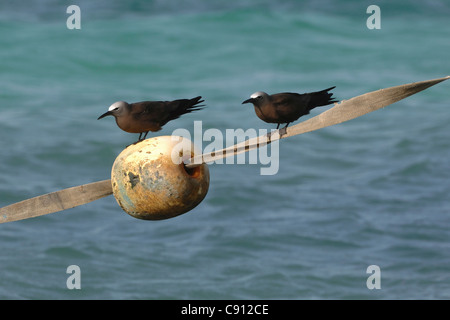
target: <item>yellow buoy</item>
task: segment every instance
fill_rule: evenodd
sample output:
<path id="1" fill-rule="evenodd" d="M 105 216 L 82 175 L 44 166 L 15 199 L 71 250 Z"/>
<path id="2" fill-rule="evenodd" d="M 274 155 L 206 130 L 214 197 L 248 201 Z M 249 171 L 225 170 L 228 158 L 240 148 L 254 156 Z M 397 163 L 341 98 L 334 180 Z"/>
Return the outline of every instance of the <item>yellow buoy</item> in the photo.
<path id="1" fill-rule="evenodd" d="M 185 167 L 182 161 L 194 157 L 194 144 L 186 138 L 175 136 L 161 136 L 148 139 L 129 146 L 121 152 L 115 161 L 112 168 L 111 179 L 114 197 L 123 210 L 133 217 L 148 220 L 158 220 L 171 218 L 186 213 L 198 205 L 206 196 L 209 186 L 209 170 L 207 164 L 202 164 L 191 169 Z"/>

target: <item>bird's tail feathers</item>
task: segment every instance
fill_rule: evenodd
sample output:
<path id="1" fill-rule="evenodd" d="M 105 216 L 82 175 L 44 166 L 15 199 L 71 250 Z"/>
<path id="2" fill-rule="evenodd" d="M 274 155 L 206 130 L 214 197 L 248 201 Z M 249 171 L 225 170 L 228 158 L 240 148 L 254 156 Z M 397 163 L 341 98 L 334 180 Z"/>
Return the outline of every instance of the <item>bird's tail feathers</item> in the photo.
<path id="1" fill-rule="evenodd" d="M 323 106 L 338 102 L 338 101 L 333 98 L 333 93 L 331 93 L 327 92 L 335 88 L 335 86 L 334 86 L 327 89 L 320 91 L 312 93 L 311 102 L 310 100 L 310 105 L 314 106 L 313 108 L 317 106 Z"/>
<path id="2" fill-rule="evenodd" d="M 203 101 L 201 96 L 199 96 L 191 99 L 183 99 L 177 100 L 178 103 L 172 115 L 171 119 L 175 119 L 181 116 L 181 115 L 195 111 L 201 110 L 206 105 L 199 105 L 199 103 L 205 102 Z"/>
<path id="3" fill-rule="evenodd" d="M 198 96 L 189 100 L 187 105 L 186 110 L 190 110 L 188 112 L 200 110 L 205 106 L 204 104 L 200 105 L 198 104 L 203 102 L 205 102 L 204 101 L 201 96 Z"/>

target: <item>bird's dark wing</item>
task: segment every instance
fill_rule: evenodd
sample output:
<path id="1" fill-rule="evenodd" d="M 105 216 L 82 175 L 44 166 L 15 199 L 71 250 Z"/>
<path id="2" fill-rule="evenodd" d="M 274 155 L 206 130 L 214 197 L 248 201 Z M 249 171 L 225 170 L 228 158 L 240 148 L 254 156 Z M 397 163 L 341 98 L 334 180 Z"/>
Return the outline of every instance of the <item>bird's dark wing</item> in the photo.
<path id="1" fill-rule="evenodd" d="M 272 101 L 277 107 L 281 107 L 282 108 L 286 106 L 296 105 L 297 106 L 303 106 L 307 107 L 310 100 L 310 95 L 308 94 L 302 94 L 287 92 L 282 93 L 274 94 L 270 97 L 272 97 Z"/>
<path id="2" fill-rule="evenodd" d="M 168 117 L 171 111 L 166 106 L 168 105 L 168 101 L 142 101 L 144 102 L 131 103 L 131 115 L 135 120 L 153 122 L 157 123 L 164 122 Z"/>
<path id="3" fill-rule="evenodd" d="M 275 94 L 271 96 L 273 104 L 280 119 L 286 122 L 291 122 L 297 120 L 301 116 L 309 113 L 309 103 L 311 99 L 310 95 L 306 94 L 300 94 L 294 93 L 287 92 Z"/>
<path id="4" fill-rule="evenodd" d="M 286 92 L 272 95 L 272 102 L 276 109 L 279 116 L 288 122 L 295 121 L 301 116 L 309 114 L 310 111 L 316 107 L 323 106 L 336 102 L 332 97 L 333 94 L 328 92 L 336 87 L 332 87 L 321 91 L 301 94 Z"/>
<path id="5" fill-rule="evenodd" d="M 197 104 L 203 102 L 200 96 L 192 99 L 182 99 L 170 101 L 145 101 L 131 104 L 131 114 L 136 120 L 152 122 L 153 123 L 157 123 L 161 126 L 165 124 L 169 121 L 178 118 L 182 115 L 193 111 L 200 110 L 202 106 Z"/>

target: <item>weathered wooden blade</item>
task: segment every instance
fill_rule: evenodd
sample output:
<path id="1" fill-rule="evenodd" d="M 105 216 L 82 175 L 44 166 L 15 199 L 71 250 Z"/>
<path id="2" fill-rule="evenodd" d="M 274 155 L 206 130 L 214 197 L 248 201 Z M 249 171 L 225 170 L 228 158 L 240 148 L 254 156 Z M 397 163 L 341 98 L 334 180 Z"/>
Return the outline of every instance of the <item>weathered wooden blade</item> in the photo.
<path id="1" fill-rule="evenodd" d="M 287 128 L 287 133 L 280 137 L 279 131 L 271 133 L 269 140 L 267 136 L 262 136 L 250 139 L 230 147 L 207 154 L 197 155 L 185 162 L 186 167 L 191 168 L 199 165 L 204 162 L 206 163 L 232 156 L 255 149 L 277 140 L 308 132 L 314 131 L 326 127 L 348 121 L 363 115 L 387 106 L 430 87 L 445 80 L 450 79 L 450 75 L 446 77 L 407 84 L 406 84 L 370 92 L 353 98 L 336 103 L 334 107 L 316 116 L 298 124 Z"/>
<path id="2" fill-rule="evenodd" d="M 196 156 L 186 162 L 186 167 L 194 167 L 205 162 L 210 162 L 230 156 L 236 155 L 262 146 L 276 140 L 320 129 L 329 126 L 347 121 L 384 107 L 407 97 L 445 80 L 450 79 L 450 75 L 442 78 L 412 83 L 371 92 L 340 102 L 330 109 L 308 120 L 288 128 L 287 133 L 280 138 L 278 130 L 269 136 L 262 136 L 247 140 L 228 148 L 211 153 Z M 105 180 L 66 189 L 40 196 L 7 206 L 0 209 L 0 223 L 20 220 L 39 216 L 79 206 L 112 194 L 111 180 Z"/>
<path id="3" fill-rule="evenodd" d="M 312 131 L 351 120 L 358 117 L 387 106 L 428 88 L 450 78 L 450 76 L 418 82 L 392 87 L 371 92 L 346 100 L 340 102 L 330 109 L 314 117 L 288 129 L 287 134 L 283 138 L 290 136 Z"/>
<path id="4" fill-rule="evenodd" d="M 0 208 L 0 223 L 8 222 L 26 219 L 52 213 L 79 206 L 112 194 L 111 180 L 104 180 L 97 182 L 91 183 L 69 188 L 32 198 L 4 207 Z"/>

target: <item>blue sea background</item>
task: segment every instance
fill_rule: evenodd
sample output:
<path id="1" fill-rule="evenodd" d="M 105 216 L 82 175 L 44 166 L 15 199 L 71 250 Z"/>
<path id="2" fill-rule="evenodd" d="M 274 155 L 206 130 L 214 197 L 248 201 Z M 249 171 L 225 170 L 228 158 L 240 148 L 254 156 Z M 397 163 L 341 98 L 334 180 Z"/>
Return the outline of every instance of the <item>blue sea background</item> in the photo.
<path id="1" fill-rule="evenodd" d="M 341 124 L 280 141 L 280 167 L 277 175 L 260 175 L 260 164 L 210 165 L 210 190 L 200 206 L 183 215 L 163 221 L 141 221 L 126 214 L 111 196 L 72 209 L 22 221 L 0 224 L 0 299 L 450 299 L 450 94 L 448 80 L 371 114 Z M 208 108 L 179 118 L 150 136 L 169 135 L 177 128 L 193 129 L 194 120 L 202 120 L 204 129 L 274 129 L 256 117 L 252 106 L 240 104 L 254 92 L 310 92 L 334 86 L 335 97 L 341 100 L 386 87 L 450 75 L 450 3 L 443 0 L 397 2 L 387 1 L 256 1 L 193 0 L 183 1 L 85 1 L 34 0 L 25 2 L 1 0 L 0 11 L 0 207 L 57 190 L 110 178 L 111 167 L 117 155 L 138 136 L 118 130 L 112 118 L 96 120 L 114 101 L 166 100 L 204 96 Z M 73 3 L 81 8 L 81 30 L 66 28 L 67 7 Z M 367 29 L 367 6 L 374 4 L 381 8 L 381 29 Z M 69 290 L 66 285 L 69 265 L 81 267 L 81 290 Z M 381 289 L 367 289 L 368 266 L 377 264 L 381 272 Z M 303 121 L 332 107 L 315 108 Z"/>

